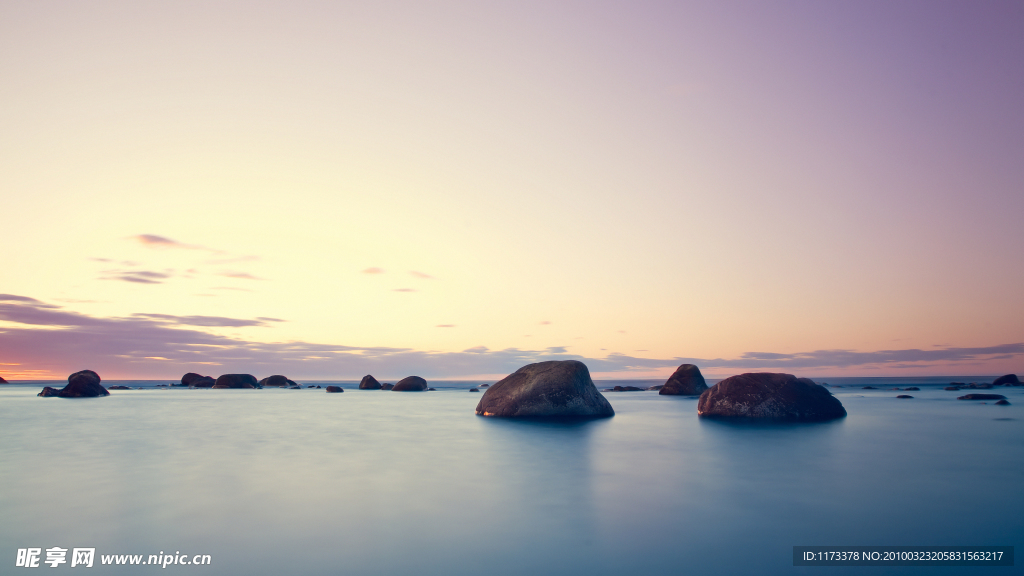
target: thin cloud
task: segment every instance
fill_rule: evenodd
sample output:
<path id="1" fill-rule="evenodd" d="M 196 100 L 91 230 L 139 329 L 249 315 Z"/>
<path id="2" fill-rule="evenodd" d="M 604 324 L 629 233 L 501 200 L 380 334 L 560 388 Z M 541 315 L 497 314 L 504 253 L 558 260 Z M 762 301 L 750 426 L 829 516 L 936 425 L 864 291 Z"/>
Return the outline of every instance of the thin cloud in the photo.
<path id="1" fill-rule="evenodd" d="M 552 322 L 547 320 L 545 320 L 538 323 L 541 325 L 548 325 L 552 324 Z"/>
<path id="2" fill-rule="evenodd" d="M 144 270 L 109 270 L 104 272 L 105 276 L 100 277 L 101 280 L 113 280 L 144 284 L 160 284 L 173 277 L 173 273 Z"/>
<path id="3" fill-rule="evenodd" d="M 436 326 L 436 327 L 441 328 L 453 328 L 457 326 L 453 324 L 441 324 Z"/>
<path id="4" fill-rule="evenodd" d="M 211 265 L 220 265 L 244 262 L 252 262 L 262 260 L 259 256 L 247 255 L 245 256 L 223 258 L 217 258 L 204 261 L 204 264 Z"/>
<path id="5" fill-rule="evenodd" d="M 150 234 L 139 234 L 130 238 L 148 247 L 161 249 L 166 248 L 188 249 L 193 250 L 197 249 L 215 251 L 199 245 L 186 244 L 166 237 Z"/>
<path id="6" fill-rule="evenodd" d="M 155 321 L 172 324 L 192 326 L 213 327 L 236 327 L 267 326 L 266 321 L 258 319 L 254 320 L 237 319 L 233 318 L 210 316 L 201 316 L 197 315 L 189 316 L 178 316 L 162 314 L 158 314 L 136 313 L 131 316 L 138 318 L 144 318 Z"/>
<path id="7" fill-rule="evenodd" d="M 381 274 L 385 273 L 385 270 L 381 268 L 375 267 L 371 267 L 363 270 L 361 272 L 365 274 Z"/>
<path id="8" fill-rule="evenodd" d="M 400 289 L 395 289 L 392 291 L 401 292 L 417 292 L 418 290 L 410 288 L 398 288 Z"/>
<path id="9" fill-rule="evenodd" d="M 415 277 L 423 279 L 434 279 L 434 277 L 428 274 L 416 271 L 410 271 L 410 274 L 414 276 Z"/>
<path id="10" fill-rule="evenodd" d="M 269 317 L 257 317 L 257 321 L 258 320 L 266 322 L 287 322 L 287 320 Z"/>
<path id="11" fill-rule="evenodd" d="M 259 280 L 261 281 L 265 279 L 244 272 L 238 272 L 230 271 L 217 274 L 220 276 L 239 279 L 254 280 Z"/>
<path id="12" fill-rule="evenodd" d="M 210 289 L 215 290 L 226 290 L 239 291 L 252 292 L 253 290 L 245 288 L 235 287 L 225 287 L 221 286 L 223 287 L 214 287 Z"/>

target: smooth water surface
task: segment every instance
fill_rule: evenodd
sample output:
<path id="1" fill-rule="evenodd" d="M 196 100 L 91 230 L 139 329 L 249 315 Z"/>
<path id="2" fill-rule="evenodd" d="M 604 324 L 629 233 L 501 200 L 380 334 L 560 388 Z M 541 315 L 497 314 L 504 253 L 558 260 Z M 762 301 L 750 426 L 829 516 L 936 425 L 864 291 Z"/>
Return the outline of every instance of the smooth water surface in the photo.
<path id="1" fill-rule="evenodd" d="M 957 393 L 918 379 L 870 379 L 873 386 L 923 386 L 917 393 L 859 389 L 865 379 L 834 379 L 844 387 L 831 389 L 849 411 L 847 419 L 818 424 L 754 425 L 699 419 L 694 398 L 660 396 L 655 392 L 604 393 L 617 412 L 613 418 L 587 422 L 550 423 L 482 418 L 473 414 L 480 395 L 455 382 L 429 393 L 360 392 L 349 382 L 341 395 L 314 389 L 215 390 L 157 389 L 118 391 L 99 399 L 37 398 L 41 385 L 0 387 L 0 574 L 13 573 L 17 547 L 96 547 L 99 554 L 211 554 L 212 566 L 168 566 L 167 572 L 215 574 L 365 575 L 774 574 L 1010 573 L 1016 568 L 793 568 L 793 545 L 1019 545 L 1024 534 L 1024 388 L 1001 387 L 985 391 L 1009 396 L 1011 407 L 956 400 Z M 154 566 L 100 566 L 98 556 L 92 574 L 153 572 Z"/>

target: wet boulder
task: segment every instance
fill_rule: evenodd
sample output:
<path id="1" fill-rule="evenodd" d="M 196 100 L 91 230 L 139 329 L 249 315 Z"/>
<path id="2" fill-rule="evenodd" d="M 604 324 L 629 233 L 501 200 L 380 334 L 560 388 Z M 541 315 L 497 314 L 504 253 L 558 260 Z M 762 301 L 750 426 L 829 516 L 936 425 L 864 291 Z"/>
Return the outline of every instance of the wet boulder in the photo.
<path id="1" fill-rule="evenodd" d="M 283 387 L 296 386 L 297 384 L 293 381 L 282 375 L 272 375 L 259 381 L 258 385 L 266 387 Z"/>
<path id="2" fill-rule="evenodd" d="M 329 393 L 339 393 L 344 392 L 343 388 L 339 386 L 330 385 L 326 387 L 326 392 Z"/>
<path id="3" fill-rule="evenodd" d="M 699 396 L 708 388 L 704 379 L 698 367 L 692 364 L 683 364 L 673 373 L 659 391 L 659 395 L 678 395 Z"/>
<path id="4" fill-rule="evenodd" d="M 488 388 L 477 405 L 476 414 L 485 416 L 506 417 L 565 417 L 584 418 L 607 417 L 615 415 L 612 406 L 597 389 L 592 380 L 586 365 L 578 360 L 540 362 L 525 366 Z"/>
<path id="5" fill-rule="evenodd" d="M 381 384 L 371 375 L 367 375 L 362 378 L 359 384 L 359 389 L 364 390 L 378 390 L 382 388 Z"/>
<path id="6" fill-rule="evenodd" d="M 773 373 L 746 373 L 725 379 L 701 394 L 698 403 L 698 415 L 705 417 L 723 417 L 760 418 L 803 421 L 822 421 L 845 417 L 847 413 L 841 402 L 825 388 L 789 374 Z"/>
<path id="7" fill-rule="evenodd" d="M 1005 385 L 1020 386 L 1021 383 L 1016 374 L 1006 374 L 1008 375 L 1001 376 L 995 379 L 992 384 L 995 386 L 1000 385 Z"/>
<path id="8" fill-rule="evenodd" d="M 258 383 L 255 377 L 249 374 L 226 374 L 220 376 L 212 388 L 217 389 L 249 389 L 256 388 Z"/>
<path id="9" fill-rule="evenodd" d="M 428 387 L 425 379 L 417 376 L 410 376 L 401 380 L 393 386 L 392 391 L 426 391 Z"/>
<path id="10" fill-rule="evenodd" d="M 1007 398 L 1003 395 L 997 394 L 993 394 L 973 393 L 956 398 L 959 400 L 1003 400 Z"/>
<path id="11" fill-rule="evenodd" d="M 195 373 L 186 373 L 181 379 L 181 384 L 186 386 L 198 388 L 212 388 L 216 382 L 212 377 L 202 375 Z"/>

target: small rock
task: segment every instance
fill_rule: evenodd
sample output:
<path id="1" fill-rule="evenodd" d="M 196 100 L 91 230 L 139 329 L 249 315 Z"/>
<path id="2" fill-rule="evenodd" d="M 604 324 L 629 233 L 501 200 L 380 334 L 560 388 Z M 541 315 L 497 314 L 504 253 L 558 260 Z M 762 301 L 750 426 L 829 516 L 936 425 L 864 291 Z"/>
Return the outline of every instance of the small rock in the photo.
<path id="1" fill-rule="evenodd" d="M 114 386 L 110 386 L 106 389 L 111 390 L 131 390 L 131 388 L 126 386 L 118 385 L 112 385 Z"/>
<path id="2" fill-rule="evenodd" d="M 967 395 L 958 397 L 957 400 L 997 400 L 1006 399 L 1006 397 L 1002 395 L 996 394 L 967 394 Z"/>
<path id="3" fill-rule="evenodd" d="M 909 395 L 897 395 L 896 398 L 901 399 L 910 399 L 914 398 L 913 396 Z"/>
<path id="4" fill-rule="evenodd" d="M 293 390 L 300 390 L 302 389 L 301 386 L 295 385 L 297 386 L 292 386 L 288 387 L 288 389 Z"/>
<path id="5" fill-rule="evenodd" d="M 427 391 L 436 391 L 436 389 L 434 388 L 428 388 Z"/>
<path id="6" fill-rule="evenodd" d="M 468 390 L 471 392 L 477 392 L 481 391 L 477 388 L 472 388 Z"/>
<path id="7" fill-rule="evenodd" d="M 912 387 L 914 386 L 903 389 L 906 391 L 918 391 L 921 389 L 918 387 Z"/>
<path id="8" fill-rule="evenodd" d="M 318 385 L 317 384 L 316 389 L 321 389 L 321 387 L 322 386 Z"/>
<path id="9" fill-rule="evenodd" d="M 657 391 L 663 388 L 664 384 L 660 385 L 656 385 L 646 388 L 647 391 Z"/>
<path id="10" fill-rule="evenodd" d="M 60 391 L 52 387 L 46 386 L 41 392 L 37 394 L 37 396 L 44 397 L 57 397 Z"/>
<path id="11" fill-rule="evenodd" d="M 315 388 L 315 386 L 313 385 L 307 385 L 306 388 Z"/>
<path id="12" fill-rule="evenodd" d="M 381 385 L 381 390 L 388 391 L 393 389 L 394 385 L 392 384 L 386 383 Z"/>
<path id="13" fill-rule="evenodd" d="M 1007 399 L 1003 399 L 996 402 L 995 401 L 995 405 L 1010 405 L 1010 404 Z"/>
<path id="14" fill-rule="evenodd" d="M 617 392 L 636 391 L 642 391 L 642 389 L 638 387 L 632 386 L 624 386 L 618 385 L 613 388 L 609 391 Z"/>
<path id="15" fill-rule="evenodd" d="M 948 386 L 950 387 L 945 387 L 944 390 L 949 391 L 958 391 L 962 388 L 955 386 Z"/>
<path id="16" fill-rule="evenodd" d="M 865 386 L 861 389 L 877 389 L 876 387 L 870 386 Z"/>
<path id="17" fill-rule="evenodd" d="M 486 388 L 490 386 L 489 384 L 482 384 L 478 387 L 481 388 Z"/>
<path id="18" fill-rule="evenodd" d="M 326 392 L 329 393 L 339 393 L 344 392 L 343 388 L 339 386 L 330 385 L 326 387 Z"/>

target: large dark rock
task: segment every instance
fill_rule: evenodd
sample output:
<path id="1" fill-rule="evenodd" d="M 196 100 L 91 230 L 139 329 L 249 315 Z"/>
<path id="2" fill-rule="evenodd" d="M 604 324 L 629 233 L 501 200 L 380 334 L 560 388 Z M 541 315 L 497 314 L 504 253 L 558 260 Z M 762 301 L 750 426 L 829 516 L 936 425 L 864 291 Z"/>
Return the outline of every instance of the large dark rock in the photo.
<path id="1" fill-rule="evenodd" d="M 212 388 L 216 382 L 212 377 L 200 375 L 196 373 L 186 373 L 181 379 L 181 384 L 186 386 L 200 388 Z"/>
<path id="2" fill-rule="evenodd" d="M 295 382 L 282 375 L 273 375 L 260 380 L 258 384 L 265 387 L 288 387 L 297 385 Z"/>
<path id="3" fill-rule="evenodd" d="M 371 375 L 367 375 L 362 378 L 359 384 L 359 389 L 364 390 L 378 390 L 382 388 L 381 384 Z"/>
<path id="4" fill-rule="evenodd" d="M 0 384 L 6 384 L 9 382 L 2 377 L 0 377 Z"/>
<path id="5" fill-rule="evenodd" d="M 615 415 L 612 406 L 596 388 L 586 367 L 582 362 L 568 360 L 541 362 L 525 366 L 488 388 L 478 403 L 476 414 L 485 416 L 508 417 L 607 417 Z"/>
<path id="6" fill-rule="evenodd" d="M 67 398 L 94 397 L 108 396 L 109 392 L 100 384 L 101 380 L 98 374 L 90 370 L 84 370 L 68 376 L 68 383 L 62 390 L 57 390 L 51 387 L 46 387 L 37 395 L 45 397 L 56 396 Z"/>
<path id="7" fill-rule="evenodd" d="M 995 386 L 998 385 L 1007 385 L 1020 386 L 1021 383 L 1016 374 L 1006 374 L 1008 375 L 1001 376 L 994 380 L 992 384 Z"/>
<path id="8" fill-rule="evenodd" d="M 999 400 L 1006 399 L 1006 397 L 1002 395 L 996 394 L 991 394 L 973 393 L 956 398 L 959 400 Z"/>
<path id="9" fill-rule="evenodd" d="M 845 417 L 847 413 L 841 402 L 825 388 L 789 374 L 771 373 L 746 373 L 725 379 L 701 394 L 698 403 L 698 415 L 708 417 L 737 417 L 808 421 L 819 421 Z"/>
<path id="10" fill-rule="evenodd" d="M 683 395 L 698 396 L 704 392 L 708 388 L 704 379 L 697 366 L 690 364 L 683 364 L 673 373 L 659 391 L 659 395 Z"/>
<path id="11" fill-rule="evenodd" d="M 395 391 L 426 391 L 428 387 L 426 382 L 423 378 L 416 376 L 410 376 L 401 380 L 395 384 L 392 390 Z"/>
<path id="12" fill-rule="evenodd" d="M 236 389 L 245 388 L 249 389 L 254 388 L 259 384 L 253 375 L 247 374 L 226 374 L 220 376 L 212 388 L 217 389 Z"/>
<path id="13" fill-rule="evenodd" d="M 339 386 L 330 385 L 326 387 L 326 392 L 331 393 L 339 393 L 344 392 L 343 388 Z"/>

